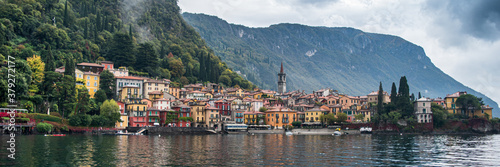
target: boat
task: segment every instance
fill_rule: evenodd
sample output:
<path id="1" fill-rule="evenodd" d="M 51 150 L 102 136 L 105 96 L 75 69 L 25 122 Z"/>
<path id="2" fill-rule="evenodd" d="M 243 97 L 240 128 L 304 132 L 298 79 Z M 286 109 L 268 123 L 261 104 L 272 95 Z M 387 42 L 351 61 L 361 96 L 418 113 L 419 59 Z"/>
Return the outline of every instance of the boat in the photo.
<path id="1" fill-rule="evenodd" d="M 372 128 L 370 127 L 361 127 L 360 129 L 360 133 L 363 134 L 371 134 L 372 132 Z"/>
<path id="2" fill-rule="evenodd" d="M 286 131 L 285 133 L 287 136 L 292 135 L 294 134 L 290 131 Z"/>
<path id="3" fill-rule="evenodd" d="M 248 133 L 248 125 L 242 124 L 224 124 L 223 126 L 223 130 L 224 132 L 229 134 L 244 133 Z"/>
<path id="4" fill-rule="evenodd" d="M 66 136 L 66 134 L 46 134 L 43 136 Z"/>
<path id="5" fill-rule="evenodd" d="M 333 134 L 335 136 L 339 136 L 343 134 L 339 131 L 334 131 Z"/>

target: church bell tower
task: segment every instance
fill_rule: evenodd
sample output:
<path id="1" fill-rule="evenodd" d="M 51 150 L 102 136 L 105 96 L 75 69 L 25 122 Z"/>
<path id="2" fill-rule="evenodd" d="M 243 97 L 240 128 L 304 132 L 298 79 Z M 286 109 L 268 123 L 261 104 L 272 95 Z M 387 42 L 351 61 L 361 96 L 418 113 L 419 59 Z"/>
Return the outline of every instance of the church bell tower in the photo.
<path id="1" fill-rule="evenodd" d="M 283 69 L 283 65 L 281 62 L 281 68 L 279 73 L 278 74 L 279 79 L 278 82 L 278 93 L 281 94 L 285 93 L 286 91 L 286 74 L 285 74 Z"/>

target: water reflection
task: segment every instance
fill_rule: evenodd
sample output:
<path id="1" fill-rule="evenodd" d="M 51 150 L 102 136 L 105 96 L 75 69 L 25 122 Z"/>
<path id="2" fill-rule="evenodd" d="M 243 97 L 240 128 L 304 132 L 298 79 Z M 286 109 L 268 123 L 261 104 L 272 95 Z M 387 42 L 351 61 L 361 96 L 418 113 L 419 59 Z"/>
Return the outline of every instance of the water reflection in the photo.
<path id="1" fill-rule="evenodd" d="M 153 165 L 226 166 L 285 166 L 289 165 L 298 166 L 338 166 L 417 165 L 442 166 L 453 165 L 482 166 L 499 165 L 500 161 L 496 157 L 496 153 L 500 148 L 500 135 L 478 136 L 450 136 L 446 135 L 432 136 L 410 135 L 357 135 L 335 136 L 322 135 L 310 136 L 291 136 L 272 134 L 265 135 L 187 135 L 145 136 L 103 136 L 75 135 L 63 137 L 28 136 L 17 136 L 17 143 L 16 161 L 7 160 L 8 152 L 4 149 L 0 150 L 1 161 L 0 165 L 19 166 L 149 166 Z M 1 141 L 8 141 L 8 136 L 0 136 Z M 7 147 L 5 142 L 3 148 Z"/>

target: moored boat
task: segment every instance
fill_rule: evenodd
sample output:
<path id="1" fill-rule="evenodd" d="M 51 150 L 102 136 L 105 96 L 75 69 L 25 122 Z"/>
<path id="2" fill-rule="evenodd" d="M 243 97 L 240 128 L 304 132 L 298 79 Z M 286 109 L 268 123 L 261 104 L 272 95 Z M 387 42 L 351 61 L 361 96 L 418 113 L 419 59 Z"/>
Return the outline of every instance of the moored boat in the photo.
<path id="1" fill-rule="evenodd" d="M 46 134 L 43 136 L 66 136 L 66 134 Z"/>
<path id="2" fill-rule="evenodd" d="M 371 134 L 372 132 L 372 128 L 370 127 L 361 127 L 360 129 L 360 133 L 365 134 Z"/>

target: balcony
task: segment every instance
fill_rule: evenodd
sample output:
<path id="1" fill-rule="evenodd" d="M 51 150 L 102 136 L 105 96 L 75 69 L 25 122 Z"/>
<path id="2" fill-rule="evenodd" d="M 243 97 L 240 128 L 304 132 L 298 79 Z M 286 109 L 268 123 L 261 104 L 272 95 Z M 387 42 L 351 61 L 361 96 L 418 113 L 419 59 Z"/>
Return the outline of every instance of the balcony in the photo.
<path id="1" fill-rule="evenodd" d="M 159 122 L 155 119 L 152 119 L 147 122 L 150 122 L 157 123 Z"/>
<path id="2" fill-rule="evenodd" d="M 154 112 L 150 112 L 149 115 L 151 117 L 158 117 L 159 115 L 159 114 Z"/>

